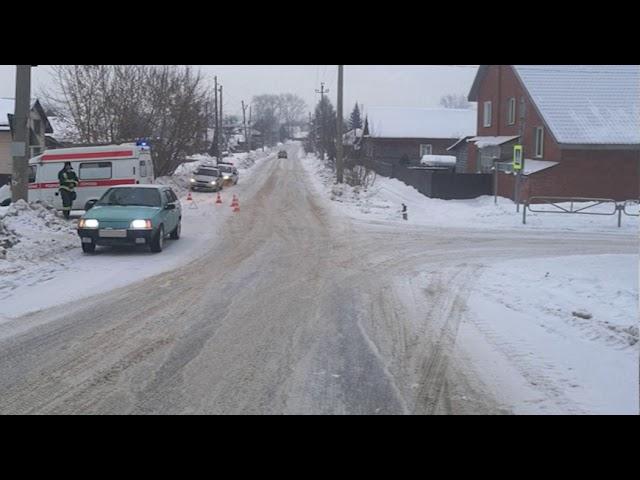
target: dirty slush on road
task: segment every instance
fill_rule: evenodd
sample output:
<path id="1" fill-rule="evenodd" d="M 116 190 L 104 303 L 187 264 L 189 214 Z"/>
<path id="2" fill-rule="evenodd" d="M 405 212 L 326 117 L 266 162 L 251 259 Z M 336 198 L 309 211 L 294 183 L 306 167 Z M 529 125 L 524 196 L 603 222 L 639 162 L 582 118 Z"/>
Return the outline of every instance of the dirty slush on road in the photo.
<path id="1" fill-rule="evenodd" d="M 102 414 L 508 414 L 510 410 L 478 379 L 473 366 L 456 350 L 456 336 L 464 314 L 467 286 L 481 268 L 481 259 L 505 253 L 503 235 L 419 230 L 396 231 L 382 227 L 360 225 L 331 213 L 314 195 L 294 144 L 287 159 L 275 159 L 262 163 L 244 197 L 242 213 L 231 218 L 217 243 L 190 265 L 83 302 L 33 314 L 18 320 L 37 325 L 28 331 L 0 340 L 0 413 Z M 557 242 L 551 248 L 541 235 L 522 240 L 508 255 L 569 254 L 575 247 L 574 242 Z M 425 269 L 433 271 L 427 286 L 398 292 L 396 276 Z"/>

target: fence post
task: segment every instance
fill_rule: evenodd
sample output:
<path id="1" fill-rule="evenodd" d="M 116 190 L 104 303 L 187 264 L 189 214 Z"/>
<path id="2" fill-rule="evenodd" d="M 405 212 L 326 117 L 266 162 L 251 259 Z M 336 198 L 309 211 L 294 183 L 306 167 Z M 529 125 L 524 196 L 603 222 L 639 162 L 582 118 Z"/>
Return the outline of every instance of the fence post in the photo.
<path id="1" fill-rule="evenodd" d="M 621 228 L 621 224 L 622 214 L 624 208 L 622 205 L 618 204 L 617 205 L 616 207 L 618 211 L 618 228 Z"/>
<path id="2" fill-rule="evenodd" d="M 526 225 L 526 213 L 528 205 L 528 201 L 525 201 L 523 207 L 523 224 Z"/>

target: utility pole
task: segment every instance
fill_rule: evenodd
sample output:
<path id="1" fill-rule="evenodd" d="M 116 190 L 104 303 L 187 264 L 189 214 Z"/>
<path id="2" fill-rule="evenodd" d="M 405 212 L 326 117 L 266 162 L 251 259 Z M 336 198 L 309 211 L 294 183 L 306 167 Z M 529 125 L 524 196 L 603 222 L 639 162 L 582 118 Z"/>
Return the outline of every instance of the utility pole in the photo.
<path id="1" fill-rule="evenodd" d="M 246 102 L 242 101 L 243 120 L 245 139 L 245 148 L 247 149 L 247 153 L 250 152 L 249 147 L 248 133 L 247 126 L 246 115 L 246 111 L 248 107 L 245 103 Z"/>
<path id="2" fill-rule="evenodd" d="M 220 131 L 219 142 L 220 140 L 219 148 L 220 158 L 222 158 L 222 154 L 223 134 L 223 88 L 224 87 L 220 86 L 220 112 L 219 117 L 220 127 Z"/>
<path id="3" fill-rule="evenodd" d="M 28 130 L 28 123 L 31 98 L 31 69 L 32 65 L 16 65 L 16 83 L 15 106 L 13 122 L 12 164 L 12 201 L 16 202 L 20 200 L 28 201 L 28 145 L 29 141 Z"/>
<path id="4" fill-rule="evenodd" d="M 215 154 L 218 159 L 219 155 L 219 139 L 218 116 L 219 111 L 218 106 L 218 86 L 217 75 L 214 78 L 214 97 L 215 101 L 214 118 L 214 123 L 215 125 L 214 130 L 214 134 L 213 143 L 215 146 Z"/>
<path id="5" fill-rule="evenodd" d="M 249 136 L 247 140 L 248 142 L 248 146 L 250 152 L 252 148 L 253 123 L 252 125 L 252 107 L 250 104 L 249 109 Z"/>
<path id="6" fill-rule="evenodd" d="M 344 85 L 344 65 L 338 65 L 338 95 L 337 103 L 338 101 L 337 110 L 337 143 L 336 147 L 337 155 L 336 161 L 337 179 L 338 184 L 342 184 L 344 180 L 344 169 L 343 146 L 343 107 Z"/>
<path id="7" fill-rule="evenodd" d="M 325 112 L 324 95 L 330 93 L 330 90 L 325 90 L 325 85 L 322 81 L 320 90 L 316 90 L 316 93 L 321 95 L 321 109 L 320 142 L 320 150 L 321 158 L 324 162 L 325 155 L 324 142 L 326 121 L 325 120 Z"/>

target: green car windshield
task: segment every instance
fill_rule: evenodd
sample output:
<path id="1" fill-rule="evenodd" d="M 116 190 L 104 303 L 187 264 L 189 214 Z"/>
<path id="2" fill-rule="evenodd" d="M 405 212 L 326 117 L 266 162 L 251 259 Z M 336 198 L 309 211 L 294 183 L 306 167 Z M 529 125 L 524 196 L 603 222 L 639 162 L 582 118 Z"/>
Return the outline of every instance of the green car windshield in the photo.
<path id="1" fill-rule="evenodd" d="M 156 207 L 161 207 L 161 198 L 159 190 L 144 188 L 112 188 L 106 192 L 96 205 L 101 206 L 133 206 Z"/>

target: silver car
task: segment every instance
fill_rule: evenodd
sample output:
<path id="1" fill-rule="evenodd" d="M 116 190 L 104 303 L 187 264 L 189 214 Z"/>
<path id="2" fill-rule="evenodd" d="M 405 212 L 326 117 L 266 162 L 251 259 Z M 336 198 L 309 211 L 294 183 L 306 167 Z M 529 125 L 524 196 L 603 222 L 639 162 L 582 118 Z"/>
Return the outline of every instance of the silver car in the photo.
<path id="1" fill-rule="evenodd" d="M 223 180 L 225 183 L 228 182 L 234 185 L 238 184 L 239 178 L 239 174 L 237 169 L 233 165 L 229 164 L 224 164 L 220 163 L 217 167 L 220 171 L 223 177 Z"/>
<path id="2" fill-rule="evenodd" d="M 190 187 L 192 191 L 207 191 L 218 192 L 223 189 L 224 181 L 221 171 L 215 167 L 206 167 L 204 166 L 197 169 L 194 173 L 190 181 Z"/>

